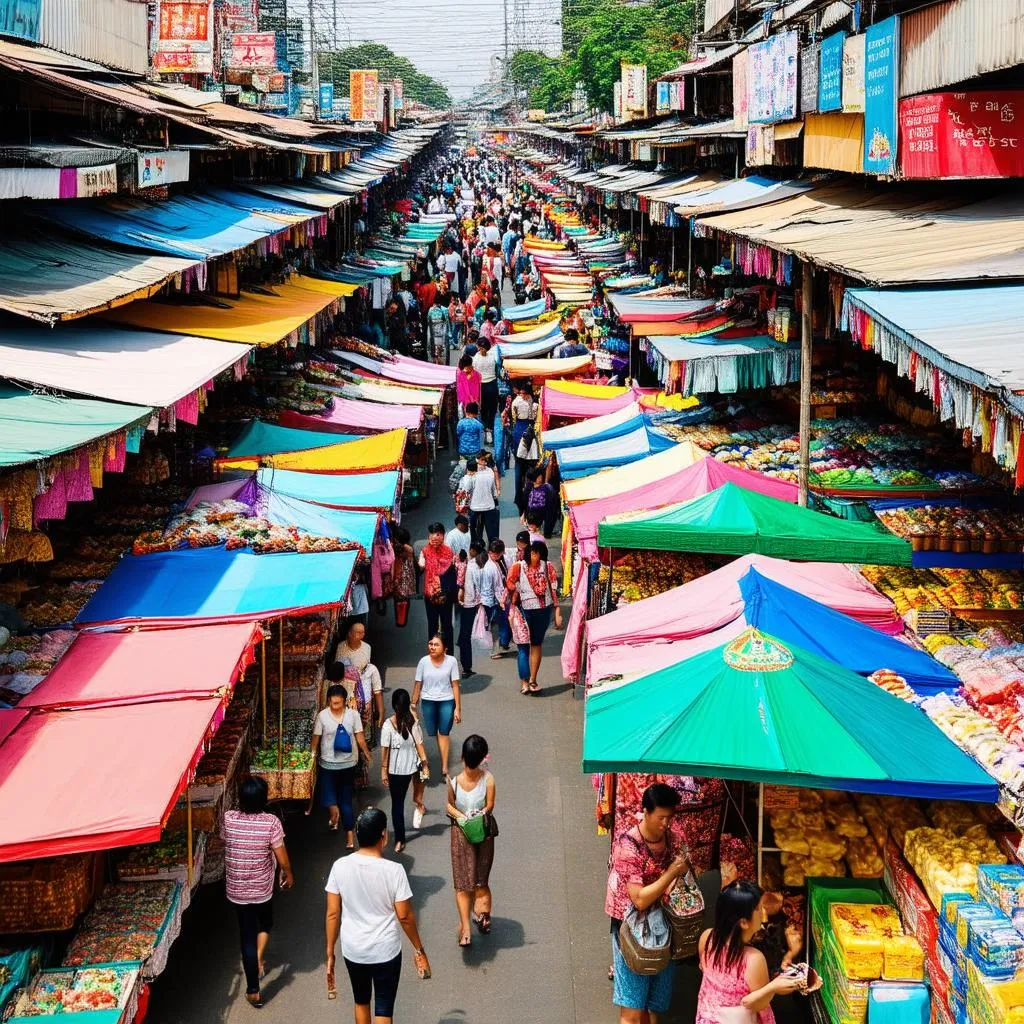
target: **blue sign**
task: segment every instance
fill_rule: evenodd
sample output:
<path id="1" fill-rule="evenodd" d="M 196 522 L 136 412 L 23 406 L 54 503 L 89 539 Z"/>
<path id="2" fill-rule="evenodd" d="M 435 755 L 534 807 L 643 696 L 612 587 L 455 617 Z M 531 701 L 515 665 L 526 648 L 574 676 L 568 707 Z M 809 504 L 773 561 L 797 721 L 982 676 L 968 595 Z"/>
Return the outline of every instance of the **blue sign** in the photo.
<path id="1" fill-rule="evenodd" d="M 334 82 L 321 82 L 319 85 L 319 116 L 324 119 L 333 118 L 334 88 Z"/>
<path id="2" fill-rule="evenodd" d="M 898 96 L 899 16 L 893 16 L 868 28 L 865 43 L 865 91 L 864 172 L 890 176 L 895 171 L 898 134 L 897 101 Z"/>
<path id="3" fill-rule="evenodd" d="M 842 106 L 842 68 L 845 33 L 838 32 L 823 39 L 821 43 L 818 85 L 818 110 L 824 112 L 840 110 Z"/>
<path id="4" fill-rule="evenodd" d="M 37 42 L 39 37 L 42 0 L 0 0 L 0 36 L 8 36 Z"/>

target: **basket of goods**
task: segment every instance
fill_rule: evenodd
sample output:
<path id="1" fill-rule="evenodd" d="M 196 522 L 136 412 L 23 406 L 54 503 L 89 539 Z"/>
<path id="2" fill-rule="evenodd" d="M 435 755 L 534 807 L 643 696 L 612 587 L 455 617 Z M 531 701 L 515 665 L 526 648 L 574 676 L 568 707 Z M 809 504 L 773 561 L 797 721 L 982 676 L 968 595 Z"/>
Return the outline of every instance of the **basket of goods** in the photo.
<path id="1" fill-rule="evenodd" d="M 15 934 L 66 930 L 72 927 L 78 917 L 91 901 L 95 890 L 97 858 L 90 853 L 22 863 L 0 865 L 0 934 Z"/>
<path id="2" fill-rule="evenodd" d="M 91 1015 L 85 1019 L 118 1020 L 128 1022 L 134 1020 L 138 1003 L 139 979 L 139 964 L 129 963 L 102 963 L 77 969 L 64 967 L 39 971 L 11 1004 L 6 1019 L 14 1024 L 47 1016 L 86 1013 Z"/>
<path id="3" fill-rule="evenodd" d="M 283 731 L 280 738 L 280 764 L 279 768 L 278 731 L 276 718 L 268 735 L 266 745 L 255 752 L 251 765 L 251 774 L 262 778 L 267 782 L 269 798 L 273 800 L 288 799 L 305 800 L 311 798 L 315 779 L 316 761 L 312 754 L 312 737 L 313 715 L 309 709 L 298 709 L 286 708 L 283 712 Z"/>

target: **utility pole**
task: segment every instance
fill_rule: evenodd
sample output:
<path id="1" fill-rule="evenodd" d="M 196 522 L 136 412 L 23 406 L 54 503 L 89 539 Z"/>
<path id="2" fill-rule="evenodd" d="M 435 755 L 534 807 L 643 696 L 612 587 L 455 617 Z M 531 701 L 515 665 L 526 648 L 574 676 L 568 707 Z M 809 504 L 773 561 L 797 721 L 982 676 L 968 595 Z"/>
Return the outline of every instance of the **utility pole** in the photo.
<path id="1" fill-rule="evenodd" d="M 504 76 L 506 91 L 514 87 L 511 74 L 509 48 L 510 50 L 509 27 L 509 0 L 503 0 L 504 38 Z"/>
<path id="2" fill-rule="evenodd" d="M 310 27 L 311 80 L 311 86 L 314 120 L 319 120 L 319 78 L 318 57 L 314 16 L 314 7 L 313 0 L 308 0 L 308 7 Z"/>

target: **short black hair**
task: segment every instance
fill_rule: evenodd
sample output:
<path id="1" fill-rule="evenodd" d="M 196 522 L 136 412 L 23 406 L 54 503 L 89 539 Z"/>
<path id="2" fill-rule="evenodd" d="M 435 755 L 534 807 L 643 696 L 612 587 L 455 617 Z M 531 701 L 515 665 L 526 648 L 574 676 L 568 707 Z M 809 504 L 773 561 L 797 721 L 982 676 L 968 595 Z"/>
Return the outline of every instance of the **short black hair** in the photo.
<path id="1" fill-rule="evenodd" d="M 477 768 L 487 756 L 489 752 L 488 744 L 485 738 L 477 734 L 472 734 L 465 739 L 462 749 L 462 759 L 464 764 L 471 769 Z"/>
<path id="2" fill-rule="evenodd" d="M 479 340 L 479 347 L 485 350 L 489 350 L 491 346 L 491 342 L 486 336 L 482 336 Z"/>
<path id="3" fill-rule="evenodd" d="M 476 472 L 478 468 L 478 464 L 477 459 L 471 458 L 466 461 L 466 469 L 467 473 L 471 473 Z"/>
<path id="4" fill-rule="evenodd" d="M 326 699 L 329 700 L 334 697 L 340 697 L 344 700 L 347 700 L 348 694 L 346 688 L 339 683 L 335 683 L 328 687 L 326 693 Z M 340 662 L 335 665 L 341 665 Z"/>
<path id="5" fill-rule="evenodd" d="M 387 828 L 387 817 L 383 811 L 375 807 L 371 807 L 362 811 L 357 818 L 355 825 L 356 840 L 360 848 L 372 847 L 380 842 Z"/>
<path id="6" fill-rule="evenodd" d="M 657 808 L 675 810 L 680 802 L 680 794 L 670 786 L 664 783 L 654 783 L 646 788 L 642 796 L 642 809 L 650 814 Z"/>
<path id="7" fill-rule="evenodd" d="M 530 536 L 529 531 L 524 530 L 517 533 L 515 539 L 517 543 L 521 542 L 528 545 L 530 542 Z"/>
<path id="8" fill-rule="evenodd" d="M 266 780 L 260 777 L 249 776 L 242 781 L 239 787 L 239 808 L 242 813 L 249 814 L 257 814 L 265 811 L 268 801 L 268 786 Z"/>
<path id="9" fill-rule="evenodd" d="M 444 524 L 438 521 L 436 521 L 429 524 L 428 529 L 428 535 L 439 533 L 443 534 L 446 532 Z"/>
<path id="10" fill-rule="evenodd" d="M 347 667 L 343 661 L 335 661 L 327 667 L 326 676 L 331 682 L 336 683 L 344 679 Z"/>
<path id="11" fill-rule="evenodd" d="M 469 527 L 470 523 L 469 519 L 466 515 L 459 513 L 461 514 L 456 515 L 454 522 L 455 526 L 463 525 L 464 526 Z"/>
<path id="12" fill-rule="evenodd" d="M 537 527 L 542 525 L 544 516 L 542 511 L 535 509 L 531 509 L 526 512 L 525 517 L 527 525 Z"/>
<path id="13" fill-rule="evenodd" d="M 479 405 L 475 402 L 471 402 L 466 404 L 465 411 L 467 415 L 474 415 L 478 414 L 479 410 Z"/>
<path id="14" fill-rule="evenodd" d="M 487 547 L 490 552 L 501 554 L 505 551 L 505 542 L 499 538 L 492 539 Z"/>
<path id="15" fill-rule="evenodd" d="M 562 332 L 566 341 L 579 341 L 579 332 L 574 328 L 568 328 Z"/>

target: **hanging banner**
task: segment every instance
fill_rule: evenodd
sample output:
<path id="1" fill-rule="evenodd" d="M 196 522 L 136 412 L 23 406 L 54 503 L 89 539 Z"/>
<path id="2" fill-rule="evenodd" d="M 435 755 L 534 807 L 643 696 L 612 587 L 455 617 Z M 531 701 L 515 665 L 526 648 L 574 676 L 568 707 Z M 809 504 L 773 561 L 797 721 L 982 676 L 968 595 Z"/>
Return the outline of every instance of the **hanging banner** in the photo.
<path id="1" fill-rule="evenodd" d="M 189 177 L 189 150 L 170 150 L 155 152 L 139 152 L 138 157 L 138 184 L 139 188 L 165 185 L 175 182 L 187 181 Z"/>
<path id="2" fill-rule="evenodd" d="M 378 117 L 377 106 L 377 94 L 378 74 L 377 70 L 350 70 L 350 120 L 355 121 L 376 121 Z"/>
<path id="3" fill-rule="evenodd" d="M 746 130 L 745 163 L 749 166 L 763 166 L 773 164 L 774 158 L 775 126 L 771 125 L 750 124 Z"/>
<path id="4" fill-rule="evenodd" d="M 685 80 L 681 80 L 670 83 L 670 110 L 682 112 L 685 107 Z"/>
<path id="5" fill-rule="evenodd" d="M 401 79 L 396 79 L 391 82 L 393 102 L 393 110 L 400 111 L 404 109 L 404 81 Z"/>
<path id="6" fill-rule="evenodd" d="M 814 43 L 804 48 L 800 54 L 800 113 L 816 112 L 818 100 L 819 78 L 819 52 L 820 44 Z"/>
<path id="7" fill-rule="evenodd" d="M 967 93 L 941 93 L 920 95 L 901 100 L 899 106 L 899 148 L 901 171 L 906 178 L 995 178 L 1024 176 L 1024 91 L 983 91 Z"/>
<path id="8" fill-rule="evenodd" d="M 258 21 L 255 0 L 217 0 L 215 7 L 215 17 L 220 30 L 229 36 L 236 33 L 253 32 L 258 31 Z"/>
<path id="9" fill-rule="evenodd" d="M 748 70 L 748 107 L 747 116 L 750 123 L 770 123 L 792 120 L 797 116 L 797 102 L 798 32 L 792 31 L 773 36 L 748 48 L 750 55 Z"/>
<path id="10" fill-rule="evenodd" d="M 334 82 L 319 82 L 319 116 L 321 120 L 333 118 L 334 88 Z"/>
<path id="11" fill-rule="evenodd" d="M 213 34 L 212 0 L 201 0 L 197 2 L 178 2 L 174 0 L 159 0 L 156 48 L 154 55 L 154 69 L 160 73 L 182 73 L 211 74 L 213 70 Z"/>
<path id="12" fill-rule="evenodd" d="M 865 48 L 866 38 L 864 34 L 847 37 L 844 43 L 842 69 L 842 112 L 847 113 L 863 113 L 865 108 Z"/>
<path id="13" fill-rule="evenodd" d="M 897 111 L 899 43 L 899 17 L 893 16 L 867 29 L 865 48 L 865 133 L 864 172 L 890 176 L 895 172 L 898 136 Z"/>
<path id="14" fill-rule="evenodd" d="M 117 194 L 117 173 L 115 164 L 110 164 L 91 167 L 77 168 L 77 188 L 76 197 L 78 198 Z"/>
<path id="15" fill-rule="evenodd" d="M 613 120 L 619 121 L 623 120 L 622 95 L 622 85 L 620 80 L 613 83 Z"/>
<path id="16" fill-rule="evenodd" d="M 42 0 L 0 0 L 0 35 L 38 42 L 40 37 L 40 18 L 42 7 Z"/>
<path id="17" fill-rule="evenodd" d="M 671 111 L 671 87 L 672 83 L 665 81 L 658 81 L 656 84 L 656 111 L 659 113 L 666 113 Z"/>
<path id="18" fill-rule="evenodd" d="M 745 130 L 748 125 L 748 104 L 749 50 L 743 50 L 733 58 L 733 89 L 734 127 L 739 130 Z"/>
<path id="19" fill-rule="evenodd" d="M 277 69 L 276 36 L 274 32 L 263 32 L 259 33 L 239 33 L 231 35 L 231 52 L 228 65 L 233 69 L 261 70 L 265 71 Z"/>
<path id="20" fill-rule="evenodd" d="M 646 116 L 647 104 L 647 65 L 621 63 L 621 70 L 623 106 L 625 111 L 639 114 L 641 117 Z"/>
<path id="21" fill-rule="evenodd" d="M 818 82 L 818 109 L 821 113 L 842 109 L 843 58 L 845 37 L 843 32 L 838 32 L 823 39 L 820 45 L 820 68 Z"/>

